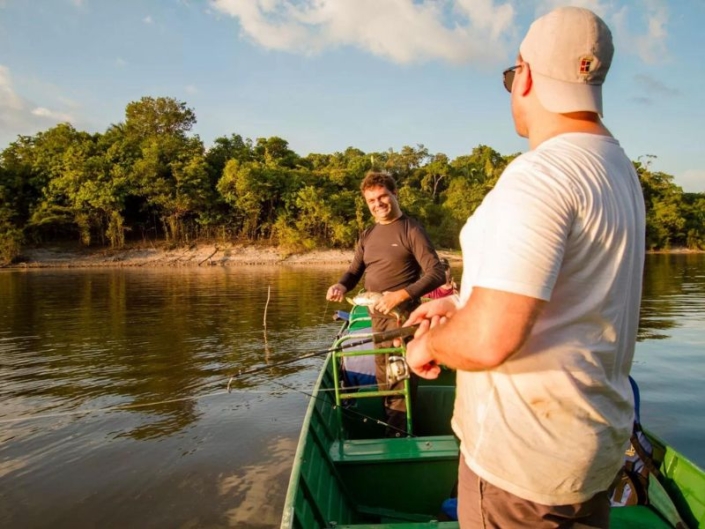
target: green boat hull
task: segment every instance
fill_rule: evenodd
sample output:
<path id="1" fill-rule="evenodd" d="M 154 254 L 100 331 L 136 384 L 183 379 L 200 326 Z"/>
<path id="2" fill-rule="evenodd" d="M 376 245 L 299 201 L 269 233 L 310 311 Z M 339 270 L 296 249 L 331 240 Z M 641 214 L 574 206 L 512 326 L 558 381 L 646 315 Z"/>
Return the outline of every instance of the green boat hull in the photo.
<path id="1" fill-rule="evenodd" d="M 323 366 L 304 420 L 292 471 L 281 523 L 282 529 L 352 528 L 361 529 L 458 528 L 458 522 L 442 520 L 441 505 L 451 494 L 457 480 L 459 447 L 450 427 L 454 396 L 454 373 L 445 370 L 440 380 L 419 385 L 413 412 L 413 438 L 384 438 L 382 402 L 380 398 L 355 399 L 352 406 L 337 406 L 334 390 L 338 376 L 332 365 L 337 361 L 331 354 Z M 659 484 L 665 498 L 652 495 L 653 505 L 612 508 L 611 527 L 649 529 L 676 527 L 679 518 L 691 529 L 705 527 L 705 472 L 653 435 L 649 434 L 654 446 L 654 456 L 663 474 Z"/>

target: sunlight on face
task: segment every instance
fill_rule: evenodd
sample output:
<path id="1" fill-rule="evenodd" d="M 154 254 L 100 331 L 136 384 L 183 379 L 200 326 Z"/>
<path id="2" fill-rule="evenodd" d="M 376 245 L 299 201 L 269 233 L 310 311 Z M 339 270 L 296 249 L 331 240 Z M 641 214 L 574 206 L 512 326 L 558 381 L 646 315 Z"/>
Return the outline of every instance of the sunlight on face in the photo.
<path id="1" fill-rule="evenodd" d="M 383 224 L 391 222 L 400 216 L 401 212 L 397 200 L 396 194 L 381 186 L 376 186 L 366 189 L 363 194 L 367 205 L 376 222 Z"/>

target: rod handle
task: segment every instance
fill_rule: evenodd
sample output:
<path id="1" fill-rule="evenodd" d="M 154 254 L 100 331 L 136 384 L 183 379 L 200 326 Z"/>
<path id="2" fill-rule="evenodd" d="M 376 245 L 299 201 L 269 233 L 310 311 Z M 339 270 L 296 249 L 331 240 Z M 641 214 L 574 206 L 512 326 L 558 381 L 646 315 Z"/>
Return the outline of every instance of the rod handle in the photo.
<path id="1" fill-rule="evenodd" d="M 373 336 L 373 342 L 376 344 L 397 338 L 404 338 L 409 336 L 413 336 L 419 325 L 412 325 L 414 326 L 401 327 L 397 329 L 393 329 L 386 331 L 375 333 Z"/>

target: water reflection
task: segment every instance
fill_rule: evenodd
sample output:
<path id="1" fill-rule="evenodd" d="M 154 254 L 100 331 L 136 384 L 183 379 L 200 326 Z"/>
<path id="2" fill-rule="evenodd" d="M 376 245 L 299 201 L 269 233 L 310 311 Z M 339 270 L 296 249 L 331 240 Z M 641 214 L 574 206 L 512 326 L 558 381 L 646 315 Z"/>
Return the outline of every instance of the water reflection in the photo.
<path id="1" fill-rule="evenodd" d="M 694 322 L 702 322 L 702 315 L 705 310 L 705 260 L 702 254 L 658 254 L 647 256 L 646 271 L 644 278 L 640 324 L 638 341 L 669 339 L 672 334 L 669 330 Z"/>
<path id="2" fill-rule="evenodd" d="M 130 526 L 171 527 L 177 526 L 248 527 L 238 509 L 270 492 L 273 498 L 259 527 L 275 526 L 281 508 L 290 462 L 308 397 L 304 393 L 282 389 L 276 382 L 307 391 L 314 382 L 321 359 L 269 370 L 232 382 L 232 394 L 224 391 L 231 373 L 327 347 L 337 327 L 323 298 L 326 286 L 340 274 L 340 269 L 302 270 L 258 266 L 227 269 L 208 269 L 3 271 L 0 275 L 0 399 L 0 525 L 30 527 Z M 266 335 L 262 326 L 268 288 L 270 292 Z M 228 496 L 224 483 L 238 487 Z"/>
<path id="3" fill-rule="evenodd" d="M 321 290 L 314 274 L 285 273 L 279 268 L 258 267 L 234 270 L 212 269 L 205 271 L 120 270 L 116 271 L 15 273 L 1 275 L 2 329 L 16 337 L 0 345 L 5 375 L 0 395 L 3 400 L 21 397 L 32 398 L 35 412 L 44 412 L 57 408 L 79 410 L 86 405 L 144 404 L 175 396 L 196 395 L 221 383 L 227 373 L 268 362 L 270 358 L 285 359 L 317 342 L 327 343 L 330 325 L 321 325 Z M 198 412 L 191 402 L 152 407 L 150 414 L 163 416 L 133 431 L 138 438 L 172 434 L 198 419 Z M 263 336 L 263 314 L 269 287 L 272 293 L 266 332 Z M 252 382 L 242 379 L 234 387 L 248 387 Z"/>

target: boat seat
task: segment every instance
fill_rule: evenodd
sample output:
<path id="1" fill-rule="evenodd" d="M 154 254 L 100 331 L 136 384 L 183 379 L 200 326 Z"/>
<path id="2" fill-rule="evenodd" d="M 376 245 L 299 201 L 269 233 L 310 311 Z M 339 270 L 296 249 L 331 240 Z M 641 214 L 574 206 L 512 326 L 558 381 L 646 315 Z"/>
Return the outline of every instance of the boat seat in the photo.
<path id="1" fill-rule="evenodd" d="M 398 522 L 396 523 L 380 523 L 366 524 L 340 525 L 336 525 L 334 529 L 418 529 L 457 529 L 461 526 L 456 522 L 420 522 L 416 523 L 412 522 Z"/>
<path id="2" fill-rule="evenodd" d="M 635 505 L 613 508 L 610 511 L 610 527 L 613 529 L 668 529 L 673 527 L 648 506 Z"/>
<path id="3" fill-rule="evenodd" d="M 614 529 L 667 529 L 672 527 L 648 506 L 630 506 L 628 507 L 612 508 L 610 515 L 610 526 Z M 444 522 L 430 522 L 412 523 L 408 522 L 394 523 L 368 524 L 336 525 L 336 529 L 395 529 L 399 528 L 410 529 L 459 529 L 459 522 L 451 521 Z"/>
<path id="4" fill-rule="evenodd" d="M 364 439 L 337 441 L 332 444 L 329 453 L 332 460 L 337 464 L 346 464 L 399 461 L 425 461 L 437 459 L 459 459 L 459 448 L 457 439 L 451 435 L 443 435 L 441 436 L 373 439 Z"/>

